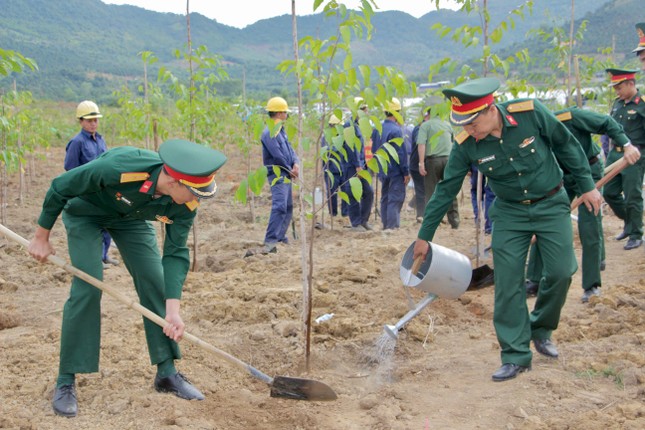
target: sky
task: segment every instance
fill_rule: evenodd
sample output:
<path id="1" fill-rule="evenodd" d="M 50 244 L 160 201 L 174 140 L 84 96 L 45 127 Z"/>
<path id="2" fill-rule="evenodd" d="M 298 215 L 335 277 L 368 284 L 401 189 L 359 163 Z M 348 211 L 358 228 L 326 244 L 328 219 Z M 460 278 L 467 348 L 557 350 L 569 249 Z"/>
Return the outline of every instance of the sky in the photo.
<path id="1" fill-rule="evenodd" d="M 243 28 L 260 20 L 291 13 L 291 0 L 189 0 L 190 11 L 199 13 L 218 22 L 232 27 Z M 435 9 L 433 0 L 374 0 L 378 7 L 377 11 L 399 10 L 418 18 Z M 159 12 L 169 12 L 179 14 L 186 14 L 186 0 L 102 0 L 106 4 L 128 4 Z M 296 14 L 301 15 L 309 15 L 313 13 L 314 0 L 296 0 Z M 361 3 L 356 0 L 339 0 L 349 8 L 355 8 Z M 441 0 L 441 7 L 450 7 L 454 9 L 455 2 L 450 0 Z M 321 5 L 317 12 L 323 10 Z"/>

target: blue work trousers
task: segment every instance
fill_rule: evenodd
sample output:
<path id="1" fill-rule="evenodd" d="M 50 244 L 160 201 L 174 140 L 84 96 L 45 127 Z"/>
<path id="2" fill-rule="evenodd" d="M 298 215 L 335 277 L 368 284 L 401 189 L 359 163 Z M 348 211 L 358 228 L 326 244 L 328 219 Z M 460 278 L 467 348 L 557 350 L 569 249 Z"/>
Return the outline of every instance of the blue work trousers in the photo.
<path id="1" fill-rule="evenodd" d="M 285 236 L 292 219 L 293 208 L 292 191 L 292 186 L 291 182 L 285 183 L 282 177 L 278 182 L 271 186 L 272 200 L 272 206 L 269 220 L 265 236 L 265 244 L 274 244 L 278 242 L 288 243 L 288 238 Z"/>
<path id="2" fill-rule="evenodd" d="M 382 184 L 382 194 L 380 199 L 381 207 L 381 216 L 383 225 L 383 229 L 396 229 L 400 227 L 400 214 L 406 195 L 406 188 L 403 175 L 395 175 L 393 176 L 384 177 Z"/>

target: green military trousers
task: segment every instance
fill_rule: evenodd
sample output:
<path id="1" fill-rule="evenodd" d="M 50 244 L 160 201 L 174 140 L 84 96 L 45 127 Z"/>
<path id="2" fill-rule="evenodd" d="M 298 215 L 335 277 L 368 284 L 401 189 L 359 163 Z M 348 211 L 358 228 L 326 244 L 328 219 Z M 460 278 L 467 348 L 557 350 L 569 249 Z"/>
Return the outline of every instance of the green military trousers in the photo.
<path id="1" fill-rule="evenodd" d="M 577 268 L 573 246 L 573 234 L 571 225 L 569 200 L 563 188 L 555 194 L 533 204 L 524 204 L 504 201 L 497 197 L 491 207 L 489 213 L 494 225 L 492 236 L 495 288 L 494 324 L 501 351 L 501 360 L 503 364 L 510 363 L 525 366 L 531 365 L 532 356 L 530 345 L 531 339 L 549 339 L 553 330 L 557 328 L 572 276 Z M 544 265 L 543 273 L 544 278 L 539 290 L 533 311 L 529 315 L 524 284 L 525 263 L 533 234 L 537 239 L 536 243 Z"/>
<path id="2" fill-rule="evenodd" d="M 645 151 L 641 151 L 641 157 L 634 165 L 626 167 L 623 171 L 609 181 L 605 186 L 603 192 L 603 197 L 617 217 L 623 220 L 625 224 L 624 231 L 628 234 L 630 239 L 642 239 L 643 235 L 643 202 L 642 187 L 645 170 Z M 609 154 L 607 158 L 607 164 L 610 165 L 621 158 L 623 154 L 618 152 L 614 149 Z"/>
<path id="3" fill-rule="evenodd" d="M 67 231 L 69 254 L 73 266 L 100 280 L 103 280 L 102 251 L 102 229 L 106 229 L 118 247 L 125 265 L 132 277 L 141 305 L 165 318 L 164 275 L 154 227 L 148 221 L 116 217 L 112 215 L 102 215 L 101 210 L 87 203 L 75 202 L 74 214 L 70 214 L 67 210 L 63 212 L 63 220 Z M 101 329 L 100 303 L 102 294 L 100 290 L 74 276 L 69 297 L 64 306 L 61 339 L 59 373 L 89 373 L 98 371 Z M 164 334 L 161 327 L 144 318 L 144 326 L 151 364 L 158 364 L 168 359 L 179 359 L 180 355 L 178 344 Z M 93 207 L 94 214 L 89 213 Z"/>
<path id="4" fill-rule="evenodd" d="M 579 205 L 578 210 L 578 218 L 577 222 L 579 238 L 582 246 L 582 286 L 583 290 L 601 286 L 600 262 L 605 259 L 604 237 L 602 223 L 602 213 L 595 214 L 587 209 L 585 205 Z M 530 251 L 527 272 L 527 279 L 539 283 L 542 277 L 543 266 L 540 255 L 537 251 L 537 246 L 533 245 Z M 576 192 L 576 185 L 572 175 L 564 175 L 564 186 L 571 201 L 580 194 Z M 593 180 L 597 182 L 602 178 L 604 168 L 601 160 L 590 166 Z"/>

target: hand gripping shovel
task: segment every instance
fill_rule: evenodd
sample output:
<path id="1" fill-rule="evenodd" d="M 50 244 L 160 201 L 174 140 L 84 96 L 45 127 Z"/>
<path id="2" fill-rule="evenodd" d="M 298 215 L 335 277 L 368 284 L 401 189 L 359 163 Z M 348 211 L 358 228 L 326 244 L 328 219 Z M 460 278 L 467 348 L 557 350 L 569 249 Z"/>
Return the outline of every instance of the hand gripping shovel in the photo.
<path id="1" fill-rule="evenodd" d="M 243 369 L 253 377 L 269 385 L 271 397 L 313 401 L 325 401 L 338 399 L 336 393 L 326 384 L 318 381 L 306 379 L 281 376 L 271 377 L 250 365 L 185 331 L 183 337 L 190 342 L 221 357 L 230 363 Z M 48 261 L 64 269 L 76 277 L 81 279 L 106 293 L 139 313 L 163 328 L 167 323 L 164 319 L 141 305 L 137 302 L 128 298 L 101 281 L 74 267 L 67 263 L 61 258 L 50 254 Z M 0 223 L 0 232 L 8 238 L 28 248 L 29 242 Z"/>

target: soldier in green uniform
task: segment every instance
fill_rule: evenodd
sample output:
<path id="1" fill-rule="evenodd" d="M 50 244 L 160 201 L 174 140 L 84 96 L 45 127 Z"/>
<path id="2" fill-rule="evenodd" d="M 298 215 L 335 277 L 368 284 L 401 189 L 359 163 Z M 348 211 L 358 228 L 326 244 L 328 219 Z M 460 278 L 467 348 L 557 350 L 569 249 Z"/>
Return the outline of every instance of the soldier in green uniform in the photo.
<path id="1" fill-rule="evenodd" d="M 611 115 L 623 128 L 631 143 L 624 145 L 615 144 L 607 156 L 607 163 L 610 164 L 618 160 L 625 154 L 631 156 L 640 150 L 640 158 L 632 165 L 626 168 L 606 184 L 603 191 L 604 198 L 616 216 L 625 222 L 623 230 L 615 239 L 620 240 L 629 238 L 623 249 L 630 250 L 642 246 L 643 226 L 643 204 L 642 187 L 645 168 L 645 157 L 642 152 L 645 147 L 645 102 L 636 86 L 635 80 L 636 70 L 630 70 L 610 68 L 605 70 L 610 74 L 611 80 L 610 86 L 614 88 L 617 96 L 611 110 Z"/>
<path id="2" fill-rule="evenodd" d="M 645 72 L 645 22 L 641 22 L 636 24 L 636 28 L 639 39 L 639 43 L 637 47 L 632 52 L 636 53 L 637 57 L 640 59 L 641 65 L 641 69 Z"/>
<path id="3" fill-rule="evenodd" d="M 103 280 L 102 260 L 102 230 L 107 230 L 118 246 L 126 266 L 132 277 L 141 305 L 165 318 L 168 323 L 164 329 L 144 318 L 144 326 L 151 363 L 158 366 L 154 384 L 157 391 L 170 392 L 184 399 L 204 399 L 202 393 L 189 383 L 185 377 L 175 369 L 174 360 L 181 358 L 178 343 L 184 332 L 184 325 L 179 312 L 182 289 L 189 267 L 189 251 L 186 245 L 200 199 L 212 197 L 216 189 L 214 174 L 227 160 L 219 151 L 184 140 L 168 140 L 161 145 L 158 153 L 131 147 L 120 147 L 109 150 L 93 161 L 64 173 L 54 179 L 45 197 L 36 232 L 29 246 L 29 253 L 40 262 L 55 252 L 49 241 L 50 231 L 61 213 L 67 233 L 68 247 L 72 265 L 98 279 Z M 75 374 L 97 372 L 99 368 L 101 291 L 80 279 L 74 277 L 69 297 L 64 307 L 60 351 L 59 373 L 52 405 L 56 414 L 69 417 L 76 416 L 78 410 L 75 387 Z M 165 223 L 165 238 L 162 258 L 158 248 L 154 226 L 149 220 Z"/>
<path id="4" fill-rule="evenodd" d="M 452 201 L 462 187 L 463 181 L 473 163 L 488 179 L 489 186 L 497 197 L 488 212 L 493 223 L 492 246 L 495 270 L 495 297 L 494 324 L 501 349 L 501 366 L 492 376 L 493 381 L 508 380 L 531 368 L 532 354 L 529 343 L 532 339 L 537 351 L 550 357 L 558 357 L 558 351 L 550 339 L 558 324 L 572 276 L 577 268 L 574 252 L 569 200 L 562 186 L 562 173 L 555 156 L 570 171 L 579 187 L 582 203 L 595 213 L 600 209 L 601 196 L 594 186 L 587 161 L 580 145 L 562 123 L 538 100 L 525 99 L 495 104 L 493 94 L 501 84 L 497 78 L 474 79 L 442 92 L 451 99 L 451 122 L 465 130 L 458 134 L 443 177 L 427 206 L 414 248 L 414 258 L 426 256 L 437 227 Z M 529 316 L 524 285 L 524 268 L 531 239 L 535 234 L 544 266 L 544 279 L 533 310 Z"/>
<path id="5" fill-rule="evenodd" d="M 622 147 L 629 145 L 629 141 L 622 128 L 614 119 L 609 116 L 588 110 L 572 107 L 555 112 L 556 117 L 561 121 L 580 143 L 590 166 L 592 177 L 595 182 L 599 181 L 603 175 L 603 162 L 599 157 L 600 147 L 592 142 L 592 134 L 606 134 L 613 140 L 614 145 Z M 579 236 L 582 246 L 582 285 L 583 291 L 582 302 L 587 303 L 592 295 L 599 296 L 601 284 L 601 261 L 604 261 L 604 244 L 601 213 L 595 215 L 582 205 L 578 210 L 578 228 Z M 527 295 L 536 295 L 542 272 L 542 263 L 536 246 L 531 246 L 527 274 Z M 573 176 L 565 167 L 560 166 L 564 173 L 564 187 L 571 201 L 580 194 Z M 639 154 L 630 151 L 626 154 L 631 165 L 638 160 Z"/>

